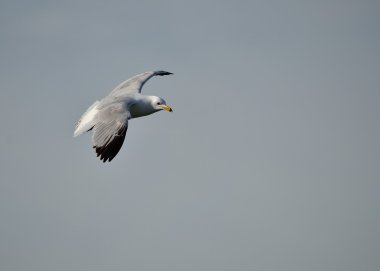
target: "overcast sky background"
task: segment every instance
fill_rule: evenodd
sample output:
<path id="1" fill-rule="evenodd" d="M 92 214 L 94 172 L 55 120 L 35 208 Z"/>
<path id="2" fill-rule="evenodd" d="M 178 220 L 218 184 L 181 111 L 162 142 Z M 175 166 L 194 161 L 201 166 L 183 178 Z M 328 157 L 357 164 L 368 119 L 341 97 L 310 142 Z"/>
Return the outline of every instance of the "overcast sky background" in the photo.
<path id="1" fill-rule="evenodd" d="M 204 0 L 182 1 L 44 1 L 29 1 L 0 1 L 0 269 L 5 271 L 128 270 L 145 271 L 240 270 L 283 271 L 306 270 L 380 270 L 380 123 L 380 1 L 208 1 Z M 118 83 L 138 73 L 158 69 L 174 72 L 174 76 L 153 78 L 144 87 L 143 93 L 161 96 L 173 107 L 174 113 L 162 112 L 130 122 L 126 140 L 118 156 L 109 164 L 101 163 L 91 146 L 90 134 L 72 138 L 75 123 L 90 104 L 108 94 Z"/>

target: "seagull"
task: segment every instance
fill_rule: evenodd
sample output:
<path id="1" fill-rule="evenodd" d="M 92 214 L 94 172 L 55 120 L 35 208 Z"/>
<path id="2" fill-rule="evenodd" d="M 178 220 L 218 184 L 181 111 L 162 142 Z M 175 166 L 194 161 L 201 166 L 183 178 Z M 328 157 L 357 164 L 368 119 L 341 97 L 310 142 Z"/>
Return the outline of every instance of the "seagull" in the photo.
<path id="1" fill-rule="evenodd" d="M 81 117 L 78 122 L 74 134 L 74 138 L 88 131 L 93 131 L 92 139 L 93 145 L 97 155 L 103 162 L 110 161 L 117 155 L 123 144 L 128 126 L 128 120 L 131 119 L 149 115 L 158 111 L 165 110 L 169 112 L 173 111 L 171 107 L 166 104 L 165 100 L 159 97 L 143 95 L 141 93 L 142 88 L 149 79 L 155 76 L 160 76 L 171 75 L 172 73 L 165 71 L 152 71 L 139 74 L 119 84 L 116 88 L 112 90 L 110 94 L 99 101 L 94 102 Z"/>

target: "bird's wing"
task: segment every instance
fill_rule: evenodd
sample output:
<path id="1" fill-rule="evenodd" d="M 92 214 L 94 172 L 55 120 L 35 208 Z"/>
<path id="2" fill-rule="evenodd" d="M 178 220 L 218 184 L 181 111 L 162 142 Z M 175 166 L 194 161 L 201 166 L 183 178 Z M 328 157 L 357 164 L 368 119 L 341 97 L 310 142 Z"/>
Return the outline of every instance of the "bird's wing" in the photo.
<path id="1" fill-rule="evenodd" d="M 172 73 L 164 71 L 155 71 L 151 72 L 147 72 L 139 74 L 123 82 L 116 87 L 110 94 L 110 95 L 114 96 L 126 94 L 132 94 L 141 93 L 142 88 L 145 83 L 151 78 L 154 76 L 161 76 L 168 75 L 172 74 Z"/>
<path id="2" fill-rule="evenodd" d="M 103 162 L 110 161 L 116 156 L 123 144 L 125 136 L 127 131 L 128 125 L 128 119 L 131 117 L 129 112 L 122 103 L 115 103 L 102 108 L 97 114 L 96 117 L 96 123 L 93 128 L 93 146 L 95 149 L 97 154 Z"/>

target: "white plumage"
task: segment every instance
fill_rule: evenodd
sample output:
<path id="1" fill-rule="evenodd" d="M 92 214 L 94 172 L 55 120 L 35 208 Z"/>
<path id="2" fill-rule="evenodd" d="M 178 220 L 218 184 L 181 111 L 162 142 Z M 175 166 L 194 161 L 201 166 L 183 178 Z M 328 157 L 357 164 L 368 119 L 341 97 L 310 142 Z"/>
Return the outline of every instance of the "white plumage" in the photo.
<path id="1" fill-rule="evenodd" d="M 93 130 L 92 142 L 97 154 L 103 162 L 110 161 L 117 155 L 124 141 L 128 126 L 128 120 L 134 118 L 145 116 L 161 110 L 166 110 L 172 113 L 172 110 L 161 97 L 153 96 L 146 96 L 141 94 L 141 90 L 146 81 L 155 76 L 171 75 L 172 73 L 164 71 L 156 71 L 154 72 L 146 72 L 135 76 L 121 83 L 107 96 L 101 100 L 93 103 L 81 117 L 77 124 L 74 134 L 75 137 L 87 131 Z"/>

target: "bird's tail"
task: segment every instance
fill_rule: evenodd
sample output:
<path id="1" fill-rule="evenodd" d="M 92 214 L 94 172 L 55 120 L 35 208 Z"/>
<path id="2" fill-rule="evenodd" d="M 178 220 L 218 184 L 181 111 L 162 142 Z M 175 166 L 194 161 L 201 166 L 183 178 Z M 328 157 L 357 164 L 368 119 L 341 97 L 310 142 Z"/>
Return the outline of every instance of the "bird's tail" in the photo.
<path id="1" fill-rule="evenodd" d="M 99 101 L 94 102 L 81 117 L 78 122 L 73 136 L 75 137 L 82 134 L 83 133 L 92 129 L 95 124 L 95 117 L 98 111 L 98 107 Z"/>

